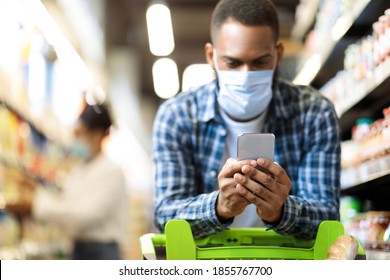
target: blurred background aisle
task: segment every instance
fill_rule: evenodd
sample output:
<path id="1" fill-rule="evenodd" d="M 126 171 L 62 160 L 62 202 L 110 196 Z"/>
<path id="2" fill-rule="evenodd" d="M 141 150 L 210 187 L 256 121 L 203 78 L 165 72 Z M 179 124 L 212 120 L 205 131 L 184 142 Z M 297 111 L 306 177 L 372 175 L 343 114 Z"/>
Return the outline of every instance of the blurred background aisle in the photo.
<path id="1" fill-rule="evenodd" d="M 38 183 L 48 188 L 57 188 L 77 160 L 68 151 L 73 139 L 72 128 L 85 100 L 90 105 L 105 102 L 109 104 L 116 123 L 104 148 L 109 157 L 123 168 L 127 181 L 129 205 L 129 243 L 125 251 L 126 258 L 133 259 L 141 258 L 138 237 L 144 233 L 154 231 L 152 210 L 153 168 L 151 157 L 152 125 L 157 108 L 165 100 L 192 86 L 208 82 L 214 78 L 212 69 L 205 63 L 204 44 L 209 41 L 209 22 L 216 0 L 168 0 L 164 1 L 134 0 L 0 0 L 0 164 L 0 209 L 4 209 L 6 202 L 27 199 L 31 194 L 26 185 Z M 285 45 L 285 56 L 279 71 L 280 76 L 299 84 L 311 85 L 317 88 L 335 104 L 342 130 L 343 148 L 342 203 L 341 214 L 347 229 L 359 236 L 364 243 L 383 252 L 390 251 L 389 236 L 385 231 L 389 224 L 390 164 L 390 111 L 390 5 L 387 0 L 274 0 L 281 22 L 281 39 Z M 51 259 L 68 258 L 70 243 L 68 238 L 59 228 L 0 211 L 0 259 Z"/>

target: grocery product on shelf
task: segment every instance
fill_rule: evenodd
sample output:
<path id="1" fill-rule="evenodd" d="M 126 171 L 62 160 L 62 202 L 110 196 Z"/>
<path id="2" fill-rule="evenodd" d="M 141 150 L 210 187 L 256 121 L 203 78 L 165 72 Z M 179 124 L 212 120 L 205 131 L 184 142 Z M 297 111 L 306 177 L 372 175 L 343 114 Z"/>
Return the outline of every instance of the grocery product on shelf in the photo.
<path id="1" fill-rule="evenodd" d="M 342 165 L 343 169 L 355 167 L 365 162 L 385 157 L 385 156 L 389 155 L 390 149 L 390 107 L 383 109 L 384 119 L 373 120 L 368 118 L 358 119 L 355 126 L 352 129 L 352 141 L 347 141 L 342 144 Z"/>
<path id="2" fill-rule="evenodd" d="M 41 187 L 51 188 L 59 186 L 63 176 L 74 163 L 76 159 L 71 157 L 63 146 L 47 139 L 30 124 L 21 118 L 4 104 L 0 103 L 0 117 L 2 125 L 0 127 L 0 259 L 43 259 L 64 258 L 69 250 L 68 239 L 61 230 L 51 225 L 42 225 L 35 221 L 26 218 L 22 219 L 3 211 L 6 203 L 15 203 L 27 200 L 31 200 L 33 195 L 32 188 L 26 186 L 30 184 L 37 184 Z"/>
<path id="3" fill-rule="evenodd" d="M 15 217 L 4 212 L 0 212 L 0 248 L 5 247 L 9 247 L 14 245 L 18 243 L 20 234 L 21 234 L 21 229 Z"/>
<path id="4" fill-rule="evenodd" d="M 390 217 L 390 212 L 386 211 L 371 211 L 364 213 L 357 213 L 351 218 L 347 220 L 344 220 L 345 229 L 347 233 L 357 237 L 362 244 L 366 247 L 370 247 L 374 243 L 376 244 L 388 242 L 385 238 L 385 233 L 389 225 Z"/>
<path id="5" fill-rule="evenodd" d="M 306 50 L 308 55 L 315 53 L 324 53 L 324 48 L 329 47 L 322 42 L 329 42 L 332 38 L 332 33 L 328 31 L 334 29 L 336 25 L 341 16 L 351 13 L 354 9 L 359 4 L 364 1 L 358 0 L 334 0 L 330 1 L 321 1 L 320 5 L 319 10 L 316 17 L 316 22 L 313 31 L 309 34 L 307 39 L 305 43 Z"/>
<path id="6" fill-rule="evenodd" d="M 367 231 L 367 243 L 373 243 L 384 242 L 384 234 L 389 224 L 390 218 L 390 212 L 380 211 L 369 211 L 366 219 L 367 225 L 366 223 Z"/>
<path id="7" fill-rule="evenodd" d="M 344 64 L 344 69 L 339 71 L 336 75 L 323 86 L 320 90 L 325 96 L 337 105 L 336 108 L 340 116 L 346 109 L 343 104 L 347 103 L 346 99 L 350 98 L 355 103 L 371 91 L 374 87 L 378 85 L 390 76 L 390 49 L 387 36 L 390 32 L 390 27 L 387 25 L 390 20 L 390 13 L 388 9 L 385 15 L 381 16 L 373 25 L 373 33 L 361 39 L 355 43 L 348 46 L 345 51 Z"/>
<path id="8" fill-rule="evenodd" d="M 383 119 L 379 119 L 369 125 L 366 132 L 359 136 L 360 138 L 355 141 L 360 141 L 361 151 L 361 161 L 365 161 L 378 158 L 384 156 L 388 155 L 390 150 L 390 136 L 389 129 L 390 107 L 383 110 L 384 117 Z"/>
<path id="9" fill-rule="evenodd" d="M 385 43 L 385 47 L 387 50 L 387 55 L 390 56 L 390 8 L 385 11 L 386 23 L 384 37 Z"/>
<path id="10" fill-rule="evenodd" d="M 361 119 L 357 120 L 356 124 L 352 129 L 352 140 L 343 142 L 341 148 L 342 152 L 341 157 L 342 174 L 341 175 L 341 187 L 346 188 L 383 176 L 390 173 L 390 107 L 384 109 L 383 112 L 384 118 L 373 121 L 372 119 Z"/>
<path id="11" fill-rule="evenodd" d="M 376 212 L 370 211 L 372 212 L 368 212 L 363 232 L 366 232 L 366 237 L 367 237 L 365 245 L 368 259 L 385 259 L 390 260 L 390 244 L 385 238 L 385 234 L 386 230 L 389 226 L 390 216 L 390 212 L 386 212 L 382 211 Z"/>
<path id="12" fill-rule="evenodd" d="M 361 202 L 359 199 L 352 197 L 344 197 L 340 199 L 340 221 L 343 223 L 349 222 L 352 219 L 361 211 Z"/>

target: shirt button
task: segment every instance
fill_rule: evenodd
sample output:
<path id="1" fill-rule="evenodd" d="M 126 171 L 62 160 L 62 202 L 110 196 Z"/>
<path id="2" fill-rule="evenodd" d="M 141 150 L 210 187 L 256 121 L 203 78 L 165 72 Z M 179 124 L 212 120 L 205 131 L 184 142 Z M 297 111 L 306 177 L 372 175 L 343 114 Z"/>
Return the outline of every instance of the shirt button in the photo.
<path id="1" fill-rule="evenodd" d="M 226 130 L 222 130 L 224 131 L 221 131 L 221 136 L 226 136 L 227 135 L 227 131 Z"/>
<path id="2" fill-rule="evenodd" d="M 217 172 L 214 170 L 213 170 L 209 172 L 210 177 L 216 177 L 217 176 Z"/>

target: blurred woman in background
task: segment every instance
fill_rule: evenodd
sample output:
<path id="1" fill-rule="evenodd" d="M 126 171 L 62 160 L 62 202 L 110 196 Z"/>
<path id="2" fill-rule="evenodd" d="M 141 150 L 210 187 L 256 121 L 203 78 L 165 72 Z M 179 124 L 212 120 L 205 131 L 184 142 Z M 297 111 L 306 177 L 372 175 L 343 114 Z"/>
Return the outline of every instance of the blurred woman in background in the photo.
<path id="1" fill-rule="evenodd" d="M 102 142 L 108 135 L 112 122 L 107 107 L 103 105 L 86 105 L 78 119 L 74 129 L 75 139 L 73 151 L 84 160 L 72 170 L 65 181 L 61 192 L 54 193 L 41 187 L 37 188 L 33 200 L 25 205 L 7 205 L 7 210 L 16 213 L 30 213 L 38 220 L 55 223 L 68 232 L 74 241 L 72 259 L 91 259 L 112 260 L 121 258 L 120 247 L 125 241 L 127 229 L 127 196 L 124 176 L 120 168 L 110 161 L 102 152 Z"/>

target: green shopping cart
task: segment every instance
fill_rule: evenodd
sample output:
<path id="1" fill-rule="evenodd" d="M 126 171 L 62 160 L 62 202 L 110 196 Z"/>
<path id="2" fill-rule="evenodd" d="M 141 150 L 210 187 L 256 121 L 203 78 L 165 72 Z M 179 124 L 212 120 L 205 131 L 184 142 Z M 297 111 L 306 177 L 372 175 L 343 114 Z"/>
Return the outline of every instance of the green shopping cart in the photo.
<path id="1" fill-rule="evenodd" d="M 189 223 L 183 220 L 172 220 L 167 223 L 165 227 L 165 234 L 157 234 L 151 233 L 141 236 L 140 240 L 143 259 L 148 260 L 157 260 L 162 259 L 175 260 L 246 259 L 285 259 L 308 260 L 321 260 L 326 259 L 328 250 L 338 237 L 344 234 L 344 227 L 340 222 L 334 221 L 325 221 L 320 224 L 315 240 L 304 240 L 289 236 L 283 236 L 271 230 L 267 230 L 264 228 L 250 228 L 232 229 L 197 240 L 194 239 Z M 365 255 L 360 245 L 359 254 Z"/>

